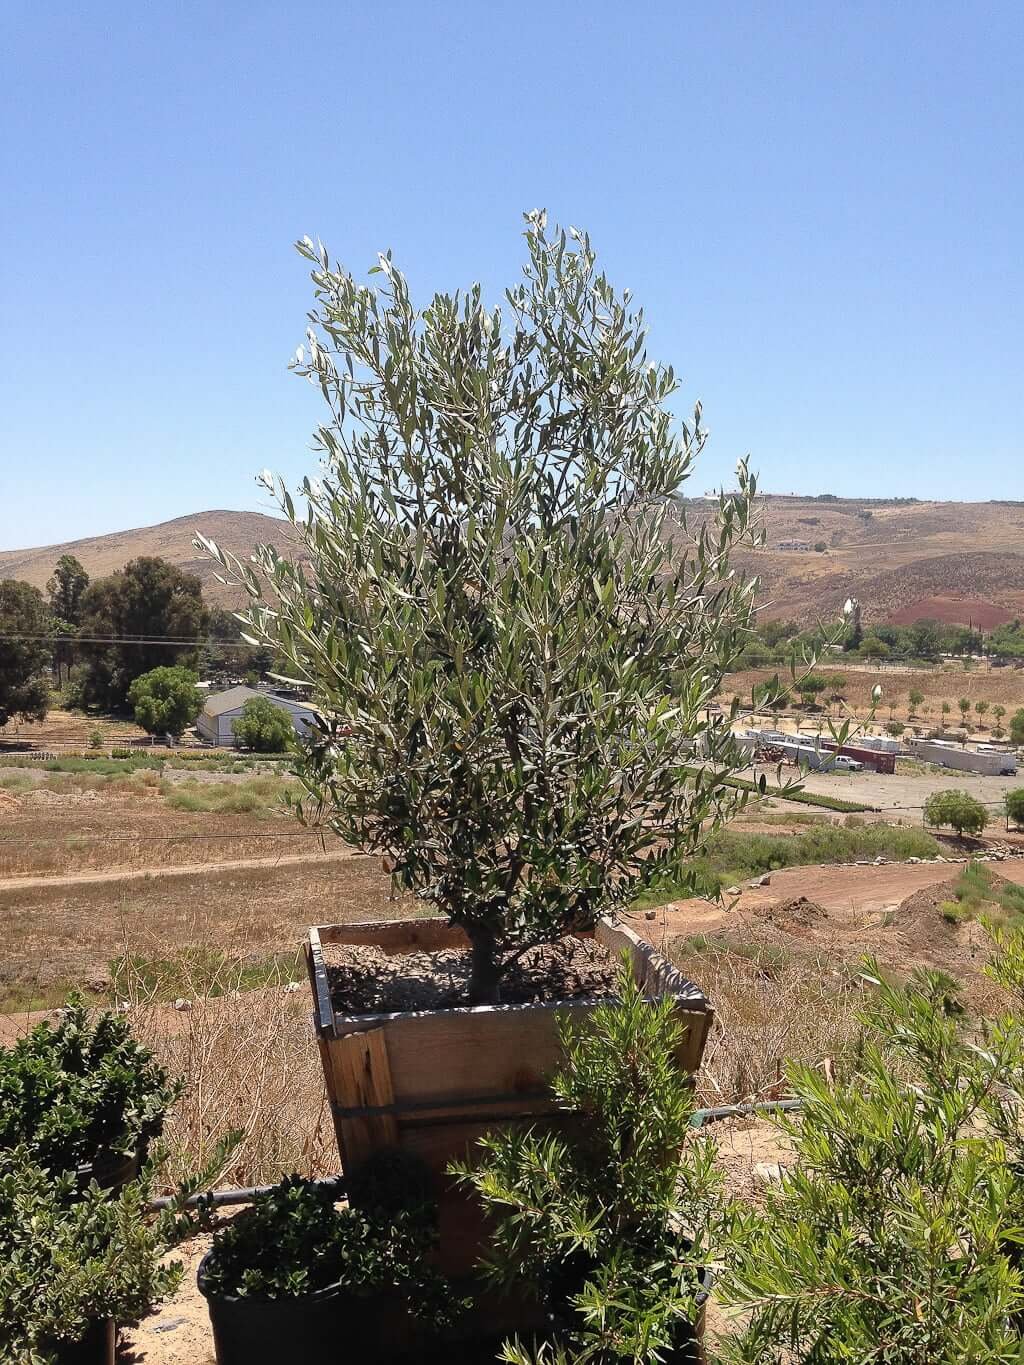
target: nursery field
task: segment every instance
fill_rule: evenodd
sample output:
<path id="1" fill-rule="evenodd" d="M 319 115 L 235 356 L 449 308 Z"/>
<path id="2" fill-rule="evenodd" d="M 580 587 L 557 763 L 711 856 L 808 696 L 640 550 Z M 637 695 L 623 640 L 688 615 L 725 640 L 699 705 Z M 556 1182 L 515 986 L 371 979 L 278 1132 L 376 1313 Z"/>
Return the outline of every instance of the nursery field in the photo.
<path id="1" fill-rule="evenodd" d="M 872 690 L 877 685 L 882 688 L 882 699 L 875 709 L 879 727 L 892 716 L 905 722 L 910 718 L 909 692 L 919 690 L 925 698 L 917 709 L 915 718 L 924 726 L 935 726 L 942 721 L 941 703 L 947 702 L 952 709 L 947 718 L 948 724 L 959 726 L 960 714 L 957 704 L 960 698 L 968 698 L 972 707 L 967 723 L 969 731 L 989 738 L 994 721 L 990 708 L 999 704 L 1006 708 L 1007 717 L 1024 705 L 1024 671 L 1009 667 L 997 668 L 979 664 L 966 671 L 962 664 L 949 662 L 933 668 L 851 667 L 839 662 L 834 667 L 824 664 L 814 671 L 825 677 L 839 673 L 845 680 L 840 690 L 846 704 L 846 711 L 865 718 L 870 711 Z M 783 683 L 789 678 L 786 666 L 775 668 L 751 669 L 727 675 L 721 693 L 722 699 L 730 699 L 735 695 L 749 706 L 752 688 L 778 674 Z M 985 729 L 979 729 L 979 718 L 973 711 L 974 703 L 989 702 L 990 710 L 983 718 Z"/>

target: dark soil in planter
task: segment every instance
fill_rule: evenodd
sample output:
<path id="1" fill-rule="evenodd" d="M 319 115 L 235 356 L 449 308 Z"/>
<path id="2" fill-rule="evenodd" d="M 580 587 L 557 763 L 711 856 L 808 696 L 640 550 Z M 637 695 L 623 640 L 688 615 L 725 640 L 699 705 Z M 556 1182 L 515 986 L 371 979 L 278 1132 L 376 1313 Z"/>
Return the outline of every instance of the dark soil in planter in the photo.
<path id="1" fill-rule="evenodd" d="M 439 951 L 389 954 L 371 945 L 324 944 L 323 953 L 335 1011 L 351 1015 L 416 1011 L 437 1011 L 468 1004 L 467 991 L 472 964 L 469 949 L 444 949 Z M 501 1004 L 531 1004 L 613 996 L 619 965 L 617 957 L 596 940 L 568 936 L 557 942 L 533 947 L 512 963 L 502 979 Z"/>

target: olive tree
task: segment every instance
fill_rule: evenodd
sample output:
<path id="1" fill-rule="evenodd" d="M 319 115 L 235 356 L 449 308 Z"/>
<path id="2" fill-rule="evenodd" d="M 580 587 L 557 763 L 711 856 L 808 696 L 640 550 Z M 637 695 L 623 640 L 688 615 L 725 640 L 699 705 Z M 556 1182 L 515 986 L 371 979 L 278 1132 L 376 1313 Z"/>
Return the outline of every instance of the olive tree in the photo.
<path id="1" fill-rule="evenodd" d="M 746 799 L 725 780 L 745 763 L 730 735 L 730 714 L 711 707 L 723 676 L 749 638 L 753 587 L 729 562 L 737 545 L 761 542 L 751 514 L 756 482 L 741 463 L 737 486 L 698 527 L 688 525 L 678 495 L 705 440 L 699 404 L 690 423 L 675 421 L 667 404 L 678 386 L 673 371 L 648 360 L 643 315 L 598 270 L 589 237 L 577 231 L 549 233 L 543 213 L 527 215 L 525 279 L 506 293 L 507 309 L 486 307 L 480 286 L 435 297 L 420 311 L 390 253 L 379 258 L 380 291 L 359 283 L 306 238 L 297 249 L 311 263 L 316 305 L 293 367 L 320 389 L 330 414 L 314 435 L 324 473 L 302 485 L 300 511 L 283 484 L 262 476 L 299 535 L 305 565 L 261 546 L 247 565 L 203 542 L 249 591 L 248 639 L 274 648 L 294 679 L 311 685 L 322 719 L 303 742 L 297 768 L 306 789 L 303 817 L 329 826 L 351 843 L 387 856 L 398 886 L 416 891 L 467 933 L 472 952 L 471 1000 L 495 1001 L 505 966 L 523 949 L 586 927 L 660 878 L 686 878 L 688 858 Z"/>

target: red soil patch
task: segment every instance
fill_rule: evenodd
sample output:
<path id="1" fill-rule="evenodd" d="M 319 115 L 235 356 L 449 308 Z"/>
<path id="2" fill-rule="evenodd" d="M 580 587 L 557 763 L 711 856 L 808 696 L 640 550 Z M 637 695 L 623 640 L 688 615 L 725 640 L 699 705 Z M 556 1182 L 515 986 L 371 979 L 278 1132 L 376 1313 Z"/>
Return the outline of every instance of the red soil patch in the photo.
<path id="1" fill-rule="evenodd" d="M 933 596 L 916 600 L 888 616 L 888 623 L 894 625 L 909 625 L 919 620 L 934 620 L 944 624 L 972 625 L 983 630 L 989 630 L 1013 620 L 1015 615 L 1006 608 L 978 598 L 958 598 L 939 596 Z"/>

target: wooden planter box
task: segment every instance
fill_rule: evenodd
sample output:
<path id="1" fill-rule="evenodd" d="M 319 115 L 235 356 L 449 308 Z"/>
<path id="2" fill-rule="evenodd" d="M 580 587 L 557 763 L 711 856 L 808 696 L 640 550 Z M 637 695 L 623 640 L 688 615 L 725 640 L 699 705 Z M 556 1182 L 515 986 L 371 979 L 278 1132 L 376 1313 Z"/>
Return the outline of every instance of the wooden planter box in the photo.
<path id="1" fill-rule="evenodd" d="M 468 1202 L 460 1194 L 455 1201 L 445 1171 L 450 1159 L 465 1157 L 478 1137 L 492 1128 L 561 1118 L 547 1082 L 561 1061 L 556 1023 L 559 1013 L 584 1018 L 600 1001 L 578 1000 L 537 1004 L 459 1007 L 440 1011 L 347 1016 L 333 1011 L 322 949 L 325 944 L 372 944 L 391 954 L 469 946 L 465 934 L 442 918 L 322 926 L 311 929 L 306 951 L 314 1002 L 318 1042 L 343 1171 L 350 1176 L 379 1148 L 398 1147 L 420 1158 L 437 1178 L 441 1205 L 443 1258 L 451 1268 L 464 1257 L 448 1254 L 454 1242 L 464 1242 L 470 1263 L 480 1234 L 445 1227 Z M 617 954 L 629 950 L 637 979 L 652 998 L 672 994 L 684 1030 L 678 1056 L 680 1069 L 693 1074 L 699 1066 L 714 1011 L 702 992 L 628 927 L 601 920 L 592 935 Z"/>

